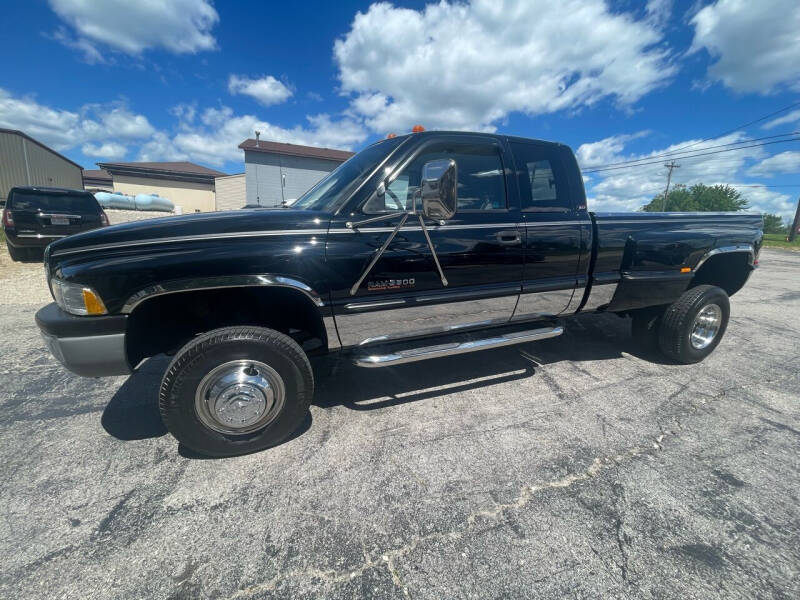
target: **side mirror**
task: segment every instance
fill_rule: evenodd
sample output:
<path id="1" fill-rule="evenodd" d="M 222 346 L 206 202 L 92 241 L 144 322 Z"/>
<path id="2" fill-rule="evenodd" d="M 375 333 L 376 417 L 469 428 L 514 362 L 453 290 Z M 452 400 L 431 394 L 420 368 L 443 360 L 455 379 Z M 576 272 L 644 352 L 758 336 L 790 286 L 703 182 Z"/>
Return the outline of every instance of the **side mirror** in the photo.
<path id="1" fill-rule="evenodd" d="M 426 217 L 437 220 L 444 220 L 452 218 L 456 214 L 457 198 L 457 165 L 453 159 L 438 159 L 425 163 L 422 170 L 421 190 L 422 214 Z"/>

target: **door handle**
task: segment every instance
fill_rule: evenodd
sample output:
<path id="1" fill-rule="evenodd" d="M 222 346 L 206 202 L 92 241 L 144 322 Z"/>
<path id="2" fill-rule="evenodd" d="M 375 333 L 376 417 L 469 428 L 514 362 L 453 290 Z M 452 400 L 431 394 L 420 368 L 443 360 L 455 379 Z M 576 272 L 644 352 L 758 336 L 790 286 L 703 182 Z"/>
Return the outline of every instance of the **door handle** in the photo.
<path id="1" fill-rule="evenodd" d="M 517 245 L 521 243 L 521 236 L 519 232 L 515 231 L 502 231 L 497 233 L 497 238 L 498 242 L 502 245 Z"/>

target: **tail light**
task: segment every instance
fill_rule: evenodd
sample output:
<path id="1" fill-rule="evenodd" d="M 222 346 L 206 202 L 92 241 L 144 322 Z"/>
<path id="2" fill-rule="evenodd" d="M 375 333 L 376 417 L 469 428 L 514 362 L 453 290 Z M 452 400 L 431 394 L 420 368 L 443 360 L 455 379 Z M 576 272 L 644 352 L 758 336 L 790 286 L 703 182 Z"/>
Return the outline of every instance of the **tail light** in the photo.
<path id="1" fill-rule="evenodd" d="M 107 215 L 104 211 L 101 210 L 100 217 L 101 225 L 104 226 L 109 226 L 110 224 L 109 219 Z"/>
<path id="2" fill-rule="evenodd" d="M 4 207 L 3 212 L 2 221 L 4 225 L 10 227 L 14 227 L 13 215 L 11 211 L 5 208 Z"/>

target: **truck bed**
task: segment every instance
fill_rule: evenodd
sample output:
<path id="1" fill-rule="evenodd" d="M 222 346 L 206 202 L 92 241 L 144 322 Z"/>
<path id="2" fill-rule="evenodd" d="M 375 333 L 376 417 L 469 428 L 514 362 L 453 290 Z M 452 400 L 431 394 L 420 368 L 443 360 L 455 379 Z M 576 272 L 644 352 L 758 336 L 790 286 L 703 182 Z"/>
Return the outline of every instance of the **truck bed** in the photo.
<path id="1" fill-rule="evenodd" d="M 606 295 L 613 298 L 607 310 L 628 310 L 652 304 L 652 299 L 657 295 L 665 303 L 680 294 L 697 274 L 697 270 L 707 258 L 717 251 L 740 253 L 742 261 L 749 254 L 750 265 L 755 264 L 762 238 L 762 218 L 761 214 L 723 212 L 660 213 L 646 212 L 594 212 L 590 214 L 593 224 L 592 257 L 589 269 L 591 286 L 618 285 L 613 294 L 606 290 Z M 732 285 L 731 294 L 739 289 Z"/>

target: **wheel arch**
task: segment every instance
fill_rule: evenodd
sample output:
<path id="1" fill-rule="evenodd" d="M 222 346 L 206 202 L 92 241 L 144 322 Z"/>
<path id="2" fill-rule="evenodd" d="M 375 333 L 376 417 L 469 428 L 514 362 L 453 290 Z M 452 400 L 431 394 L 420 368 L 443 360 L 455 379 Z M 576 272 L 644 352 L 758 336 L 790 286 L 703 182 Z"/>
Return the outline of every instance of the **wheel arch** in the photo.
<path id="1" fill-rule="evenodd" d="M 699 261 L 694 271 L 694 275 L 690 284 L 690 288 L 702 285 L 712 285 L 722 288 L 730 297 L 742 288 L 755 268 L 755 253 L 752 245 L 715 248 L 706 253 Z"/>
<path id="2" fill-rule="evenodd" d="M 121 312 L 128 315 L 126 350 L 130 364 L 135 367 L 145 358 L 156 354 L 174 352 L 198 334 L 222 327 L 241 325 L 259 326 L 277 330 L 292 337 L 308 352 L 321 352 L 339 345 L 338 339 L 329 310 L 321 296 L 305 283 L 296 279 L 277 275 L 249 275 L 225 277 L 175 280 L 152 285 L 132 295 L 125 303 Z"/>

